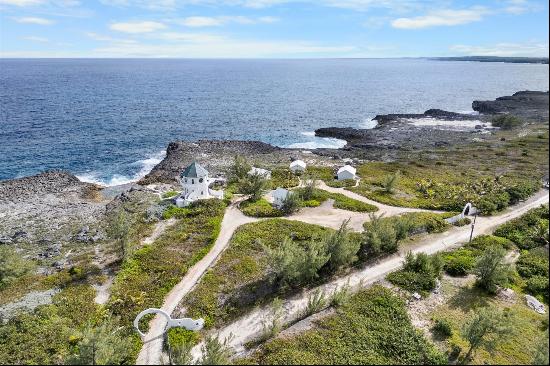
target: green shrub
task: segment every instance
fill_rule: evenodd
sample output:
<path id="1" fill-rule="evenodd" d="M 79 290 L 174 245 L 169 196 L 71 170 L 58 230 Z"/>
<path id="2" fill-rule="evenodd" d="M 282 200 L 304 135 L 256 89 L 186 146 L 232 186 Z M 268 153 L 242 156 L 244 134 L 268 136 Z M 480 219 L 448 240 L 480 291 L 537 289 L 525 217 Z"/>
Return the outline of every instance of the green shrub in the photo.
<path id="1" fill-rule="evenodd" d="M 522 127 L 523 121 L 517 117 L 513 115 L 507 114 L 502 114 L 504 115 L 499 115 L 492 118 L 491 122 L 493 126 L 498 127 L 499 127 L 504 130 L 509 130 L 514 129 L 518 127 Z"/>
<path id="2" fill-rule="evenodd" d="M 521 253 L 521 254 L 516 264 L 516 268 L 519 275 L 524 278 L 528 279 L 534 276 L 541 276 L 548 277 L 549 273 L 549 261 L 547 256 L 543 255 L 539 255 L 535 253 L 525 251 Z"/>
<path id="3" fill-rule="evenodd" d="M 471 223 L 471 221 L 468 217 L 464 217 L 454 222 L 453 225 L 459 227 L 461 227 L 472 224 Z"/>
<path id="4" fill-rule="evenodd" d="M 240 203 L 239 207 L 244 214 L 248 216 L 257 217 L 280 217 L 284 215 L 282 211 L 273 207 L 273 205 L 263 198 L 256 201 L 248 200 L 244 201 Z"/>
<path id="5" fill-rule="evenodd" d="M 25 259 L 12 248 L 6 245 L 0 245 L 0 289 L 7 286 L 8 284 L 30 272 L 33 267 L 33 263 Z"/>
<path id="6" fill-rule="evenodd" d="M 174 197 L 178 195 L 180 193 L 177 191 L 171 190 L 166 192 L 165 192 L 160 196 L 164 199 L 166 199 Z"/>
<path id="7" fill-rule="evenodd" d="M 417 292 L 424 295 L 435 288 L 438 279 L 443 268 L 443 261 L 439 255 L 429 256 L 424 253 L 419 253 L 415 255 L 409 252 L 406 257 L 402 269 L 391 273 L 387 277 L 388 281 L 395 285 L 411 292 Z"/>
<path id="8" fill-rule="evenodd" d="M 489 247 L 493 246 L 497 246 L 506 249 L 513 249 L 513 243 L 508 239 L 492 235 L 480 235 L 472 239 L 472 242 L 467 245 L 468 248 L 474 249 L 478 251 L 483 251 Z"/>
<path id="9" fill-rule="evenodd" d="M 295 192 L 290 192 L 284 199 L 281 204 L 279 209 L 285 215 L 290 215 L 295 212 L 299 210 L 302 205 L 302 201 L 299 194 Z"/>
<path id="10" fill-rule="evenodd" d="M 449 252 L 443 254 L 442 257 L 444 261 L 444 268 L 445 272 L 452 276 L 464 276 L 468 274 L 474 266 L 476 258 L 475 254 L 472 250 L 465 248 L 461 248 L 456 250 Z"/>
<path id="11" fill-rule="evenodd" d="M 172 206 L 169 206 L 163 211 L 162 216 L 165 220 L 169 219 L 173 217 L 178 218 L 176 219 L 181 219 L 187 216 L 193 211 L 189 208 L 185 208 L 183 207 L 181 208 L 174 205 L 170 205 Z"/>
<path id="12" fill-rule="evenodd" d="M 526 286 L 527 292 L 533 295 L 542 299 L 548 304 L 549 298 L 549 278 L 546 276 L 537 276 L 532 277 L 528 279 Z"/>
<path id="13" fill-rule="evenodd" d="M 443 319 L 437 319 L 433 327 L 433 331 L 447 338 L 451 337 L 453 334 L 451 323 L 447 320 Z"/>
<path id="14" fill-rule="evenodd" d="M 494 235 L 506 238 L 514 242 L 520 249 L 529 249 L 539 247 L 547 244 L 548 226 L 548 220 L 549 216 L 548 205 L 542 205 L 544 206 L 530 210 L 525 214 L 518 218 L 512 220 L 500 226 L 495 230 Z"/>
<path id="15" fill-rule="evenodd" d="M 272 189 L 279 187 L 286 188 L 290 188 L 298 186 L 300 181 L 298 176 L 294 175 L 290 169 L 286 168 L 277 168 L 272 170 L 271 175 L 271 185 Z"/>
<path id="16" fill-rule="evenodd" d="M 348 228 L 349 220 L 342 223 L 341 227 L 337 231 L 329 233 L 323 240 L 330 255 L 329 266 L 333 271 L 345 266 L 349 266 L 357 260 L 357 254 L 360 248 L 360 241 L 351 236 Z"/>

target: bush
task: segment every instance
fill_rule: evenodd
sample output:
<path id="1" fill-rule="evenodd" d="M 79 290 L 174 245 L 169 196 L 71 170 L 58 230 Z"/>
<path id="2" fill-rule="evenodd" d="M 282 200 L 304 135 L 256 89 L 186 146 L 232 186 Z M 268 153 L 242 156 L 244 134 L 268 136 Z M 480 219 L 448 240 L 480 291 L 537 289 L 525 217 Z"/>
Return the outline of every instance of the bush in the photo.
<path id="1" fill-rule="evenodd" d="M 389 274 L 387 278 L 391 283 L 411 292 L 417 292 L 424 295 L 435 288 L 437 280 L 440 276 L 443 266 L 443 262 L 440 256 L 436 255 L 430 256 L 424 253 L 419 253 L 415 255 L 409 252 L 406 257 L 404 262 L 403 269 Z"/>
<path id="2" fill-rule="evenodd" d="M 444 253 L 442 257 L 444 261 L 444 268 L 445 272 L 452 276 L 464 276 L 468 274 L 473 267 L 475 263 L 476 257 L 473 251 L 469 249 L 464 248 L 460 248 L 451 252 Z"/>
<path id="3" fill-rule="evenodd" d="M 318 277 L 318 272 L 328 261 L 330 257 L 324 242 L 314 240 L 310 240 L 304 247 L 290 239 L 285 239 L 280 247 L 272 248 L 264 245 L 264 250 L 267 256 L 270 268 L 274 275 L 275 280 L 279 286 L 287 286 L 296 287 L 307 283 Z"/>
<path id="4" fill-rule="evenodd" d="M 547 256 L 542 255 L 538 255 L 534 253 L 523 251 L 516 263 L 516 268 L 519 275 L 524 278 L 528 279 L 535 276 L 539 276 L 548 277 L 549 273 L 549 261 Z"/>
<path id="5" fill-rule="evenodd" d="M 350 265 L 358 259 L 357 254 L 360 248 L 360 242 L 351 236 L 348 228 L 349 220 L 342 223 L 341 227 L 336 231 L 327 235 L 324 239 L 325 244 L 330 255 L 329 266 L 334 271 L 341 267 Z"/>
<path id="6" fill-rule="evenodd" d="M 477 285 L 491 294 L 495 294 L 499 286 L 503 286 L 507 285 L 510 272 L 510 266 L 504 260 L 506 254 L 506 250 L 499 246 L 496 245 L 486 248 L 481 257 L 477 261 L 474 268 L 474 272 L 477 277 Z"/>
<path id="7" fill-rule="evenodd" d="M 471 223 L 471 221 L 468 217 L 464 217 L 454 222 L 453 225 L 459 227 L 461 227 L 472 224 Z"/>
<path id="8" fill-rule="evenodd" d="M 522 126 L 523 123 L 522 120 L 517 117 L 513 115 L 507 114 L 502 114 L 504 115 L 500 115 L 493 117 L 491 122 L 493 126 L 498 127 L 499 127 L 504 130 L 510 130 Z"/>
<path id="9" fill-rule="evenodd" d="M 453 334 L 452 327 L 449 321 L 444 319 L 437 319 L 433 327 L 433 331 L 447 338 L 451 337 Z"/>
<path id="10" fill-rule="evenodd" d="M 13 281 L 17 279 L 30 272 L 33 267 L 33 263 L 25 259 L 18 253 L 12 248 L 5 245 L 0 245 L 0 289 L 6 286 Z"/>
<path id="11" fill-rule="evenodd" d="M 483 251 L 489 247 L 493 246 L 497 246 L 506 249 L 512 249 L 513 243 L 508 239 L 492 235 L 481 235 L 472 239 L 472 242 L 467 245 L 468 248 L 474 249 L 479 251 Z"/>
<path id="12" fill-rule="evenodd" d="M 543 299 L 547 304 L 549 300 L 549 278 L 544 276 L 537 276 L 539 275 L 531 277 L 527 282 L 526 287 L 527 292 L 535 296 Z"/>
<path id="13" fill-rule="evenodd" d="M 547 244 L 548 237 L 548 220 L 549 216 L 548 205 L 544 205 L 540 207 L 530 210 L 525 214 L 518 218 L 512 220 L 500 226 L 495 230 L 494 235 L 506 238 L 514 242 L 520 249 L 529 249 L 539 247 Z"/>
<path id="14" fill-rule="evenodd" d="M 176 196 L 180 193 L 179 192 L 172 190 L 165 192 L 160 196 L 164 199 L 171 198 Z"/>
<path id="15" fill-rule="evenodd" d="M 178 219 L 182 219 L 190 214 L 192 210 L 189 208 L 181 208 L 174 205 L 170 205 L 172 206 L 169 206 L 164 210 L 162 214 L 162 218 L 166 220 L 171 218 L 174 217 Z"/>
<path id="16" fill-rule="evenodd" d="M 277 168 L 272 170 L 271 175 L 271 187 L 274 188 L 279 187 L 286 188 L 290 188 L 298 186 L 300 181 L 298 177 L 291 172 L 289 168 Z"/>
<path id="17" fill-rule="evenodd" d="M 325 182 L 329 187 L 338 188 L 346 188 L 353 187 L 357 184 L 356 180 L 352 179 L 347 179 L 343 180 L 329 180 Z"/>
<path id="18" fill-rule="evenodd" d="M 248 200 L 244 201 L 240 203 L 239 207 L 244 214 L 248 216 L 257 217 L 280 217 L 284 215 L 282 211 L 273 207 L 273 205 L 263 198 L 256 201 Z"/>
<path id="19" fill-rule="evenodd" d="M 300 195 L 294 192 L 290 192 L 282 202 L 281 206 L 280 207 L 280 211 L 285 215 L 289 215 L 299 210 L 302 204 L 301 200 Z"/>

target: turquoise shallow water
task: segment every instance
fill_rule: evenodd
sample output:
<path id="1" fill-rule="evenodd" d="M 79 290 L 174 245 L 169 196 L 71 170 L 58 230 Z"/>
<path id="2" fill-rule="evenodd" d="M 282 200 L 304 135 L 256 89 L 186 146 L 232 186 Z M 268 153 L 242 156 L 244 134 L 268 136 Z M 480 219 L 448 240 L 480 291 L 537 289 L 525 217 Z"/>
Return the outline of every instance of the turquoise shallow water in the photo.
<path id="1" fill-rule="evenodd" d="M 110 184 L 127 182 L 142 176 L 159 161 L 168 142 L 178 139 L 193 140 L 202 138 L 259 140 L 277 145 L 313 148 L 321 146 L 338 147 L 341 141 L 315 138 L 312 133 L 316 128 L 332 126 L 366 127 L 376 114 L 421 112 L 430 108 L 439 108 L 455 111 L 470 111 L 472 99 L 491 99 L 520 90 L 548 90 L 548 65 L 433 61 L 420 59 L 233 60 L 107 59 L 17 60 L 1 59 L 0 65 L 0 180 L 27 175 L 54 168 L 67 169 L 85 179 Z"/>

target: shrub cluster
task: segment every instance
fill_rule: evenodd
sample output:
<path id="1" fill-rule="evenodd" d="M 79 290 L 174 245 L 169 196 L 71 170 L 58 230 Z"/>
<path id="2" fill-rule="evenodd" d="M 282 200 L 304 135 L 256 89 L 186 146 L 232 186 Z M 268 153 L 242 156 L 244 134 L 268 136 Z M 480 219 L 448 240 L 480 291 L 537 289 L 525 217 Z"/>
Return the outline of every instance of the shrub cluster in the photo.
<path id="1" fill-rule="evenodd" d="M 388 280 L 395 285 L 411 292 L 417 292 L 424 295 L 431 291 L 435 288 L 437 280 L 440 276 L 443 268 L 443 261 L 439 255 L 428 256 L 426 253 L 419 253 L 415 255 L 409 252 L 406 257 L 402 269 L 391 273 L 387 277 Z"/>

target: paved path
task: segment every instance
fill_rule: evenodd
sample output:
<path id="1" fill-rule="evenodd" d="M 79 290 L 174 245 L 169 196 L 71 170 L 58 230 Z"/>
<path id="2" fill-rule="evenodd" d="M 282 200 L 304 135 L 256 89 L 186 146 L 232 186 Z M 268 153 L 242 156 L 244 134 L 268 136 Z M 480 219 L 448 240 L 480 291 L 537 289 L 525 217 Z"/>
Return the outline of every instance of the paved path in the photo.
<path id="1" fill-rule="evenodd" d="M 348 284 L 353 289 L 367 286 L 383 278 L 389 273 L 401 267 L 405 252 L 410 250 L 414 253 L 422 252 L 431 254 L 460 246 L 469 240 L 471 226 L 466 226 L 459 228 L 454 228 L 444 233 L 431 235 L 403 249 L 400 253 L 383 259 L 362 269 L 311 290 L 302 293 L 284 301 L 283 305 L 285 317 L 281 321 L 286 324 L 293 322 L 306 307 L 309 296 L 318 289 L 330 295 L 335 289 Z M 255 310 L 223 328 L 211 331 L 212 334 L 218 334 L 222 339 L 231 337 L 230 345 L 238 354 L 245 351 L 244 344 L 260 336 L 263 330 L 263 323 L 266 319 L 270 319 L 270 305 Z M 541 191 L 527 201 L 510 208 L 499 215 L 485 218 L 478 217 L 475 228 L 474 236 L 491 233 L 497 227 L 505 222 L 522 215 L 531 209 L 548 203 L 549 196 L 547 191 Z M 193 349 L 193 354 L 197 359 L 200 355 L 200 344 Z"/>
<path id="2" fill-rule="evenodd" d="M 192 267 L 188 271 L 182 279 L 168 294 L 165 298 L 162 308 L 160 308 L 170 315 L 182 298 L 190 292 L 193 287 L 200 279 L 209 267 L 214 264 L 219 255 L 226 249 L 235 230 L 240 226 L 247 223 L 257 221 L 258 219 L 245 216 L 241 212 L 237 207 L 238 202 L 230 206 L 226 211 L 221 224 L 220 232 L 216 241 L 208 254 L 204 257 Z M 149 330 L 143 340 L 144 344 L 137 358 L 136 364 L 159 364 L 163 346 L 163 335 L 166 324 L 166 318 L 157 315 L 151 322 Z"/>

